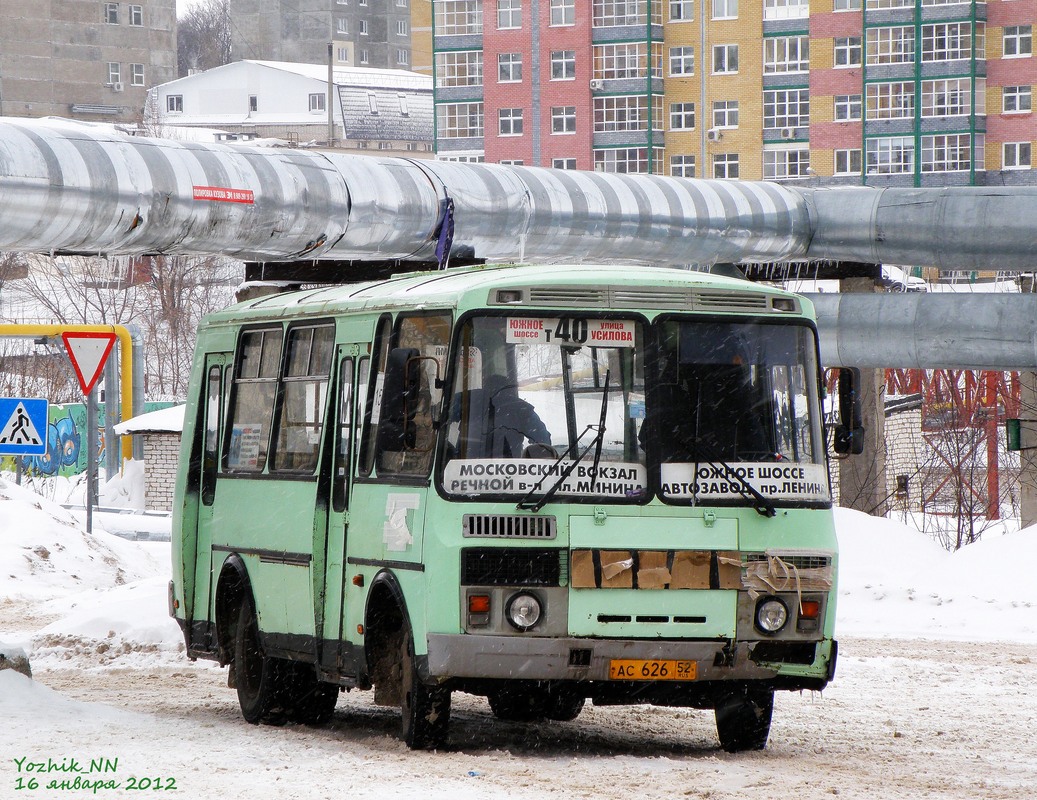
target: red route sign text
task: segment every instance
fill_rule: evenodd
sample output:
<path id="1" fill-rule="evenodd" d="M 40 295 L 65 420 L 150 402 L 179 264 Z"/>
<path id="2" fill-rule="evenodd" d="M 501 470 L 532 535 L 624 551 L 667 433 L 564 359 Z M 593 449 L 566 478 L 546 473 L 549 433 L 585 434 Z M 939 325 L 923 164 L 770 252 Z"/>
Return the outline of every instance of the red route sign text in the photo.
<path id="1" fill-rule="evenodd" d="M 254 204 L 254 193 L 250 190 L 224 187 L 202 186 L 193 186 L 193 199 L 197 201 L 209 201 Z"/>

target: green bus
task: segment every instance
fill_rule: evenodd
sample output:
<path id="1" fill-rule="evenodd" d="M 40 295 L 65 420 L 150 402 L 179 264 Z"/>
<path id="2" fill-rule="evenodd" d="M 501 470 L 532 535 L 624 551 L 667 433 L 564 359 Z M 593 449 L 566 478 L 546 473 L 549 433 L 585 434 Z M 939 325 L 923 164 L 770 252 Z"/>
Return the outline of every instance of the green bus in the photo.
<path id="1" fill-rule="evenodd" d="M 383 281 L 299 290 L 244 302 L 211 316 L 201 325 L 185 421 L 173 523 L 170 610 L 184 632 L 188 655 L 226 664 L 246 721 L 326 723 L 342 690 L 373 689 L 374 703 L 402 708 L 401 736 L 411 748 L 433 749 L 446 743 L 453 691 L 485 696 L 496 719 L 573 720 L 588 700 L 598 705 L 643 703 L 714 709 L 720 744 L 731 752 L 765 747 L 776 690 L 820 690 L 834 677 L 837 550 L 829 484 L 817 334 L 809 301 L 784 291 L 725 277 L 674 269 L 630 266 L 493 266 L 400 275 Z"/>

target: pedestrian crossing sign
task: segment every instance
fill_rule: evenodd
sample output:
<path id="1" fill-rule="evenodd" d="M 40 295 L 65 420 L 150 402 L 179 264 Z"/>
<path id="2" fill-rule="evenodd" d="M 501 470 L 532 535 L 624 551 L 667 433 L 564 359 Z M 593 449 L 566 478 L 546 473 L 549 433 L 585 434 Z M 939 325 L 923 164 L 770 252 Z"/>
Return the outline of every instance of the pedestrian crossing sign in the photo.
<path id="1" fill-rule="evenodd" d="M 41 455 L 47 453 L 48 409 L 48 400 L 37 398 L 0 398 L 0 455 Z"/>

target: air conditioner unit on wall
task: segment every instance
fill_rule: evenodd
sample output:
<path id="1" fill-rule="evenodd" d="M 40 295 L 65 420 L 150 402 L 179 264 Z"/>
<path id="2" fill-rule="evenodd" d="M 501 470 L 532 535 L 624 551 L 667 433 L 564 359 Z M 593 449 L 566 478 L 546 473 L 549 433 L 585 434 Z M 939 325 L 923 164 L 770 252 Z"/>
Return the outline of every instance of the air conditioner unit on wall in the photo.
<path id="1" fill-rule="evenodd" d="M 796 135 L 796 129 L 791 127 L 781 128 L 779 134 L 780 138 L 788 140 L 790 139 L 794 139 Z"/>
<path id="2" fill-rule="evenodd" d="M 595 78 L 589 81 L 590 89 L 593 91 L 601 91 L 604 87 L 604 80 Z"/>
<path id="3" fill-rule="evenodd" d="M 124 88 L 123 82 L 112 82 L 112 88 L 114 92 L 122 92 Z"/>
<path id="4" fill-rule="evenodd" d="M 719 141 L 722 137 L 722 131 L 715 128 L 707 130 L 707 140 L 712 141 Z"/>

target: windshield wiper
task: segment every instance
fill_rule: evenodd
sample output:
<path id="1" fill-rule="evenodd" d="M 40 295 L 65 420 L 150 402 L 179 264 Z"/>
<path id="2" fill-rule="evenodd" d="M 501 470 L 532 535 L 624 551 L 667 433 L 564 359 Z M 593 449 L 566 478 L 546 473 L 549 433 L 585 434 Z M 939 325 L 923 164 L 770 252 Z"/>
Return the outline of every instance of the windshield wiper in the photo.
<path id="1" fill-rule="evenodd" d="M 776 508 L 773 502 L 765 496 L 743 476 L 736 471 L 729 463 L 719 458 L 700 443 L 692 443 L 680 436 L 680 443 L 695 457 L 694 482 L 698 482 L 698 463 L 704 463 L 722 471 L 725 477 L 732 482 L 735 489 L 743 498 L 751 502 L 754 509 L 762 516 L 770 518 L 776 516 Z"/>
<path id="2" fill-rule="evenodd" d="M 606 426 L 605 422 L 611 370 L 606 370 L 601 407 L 598 426 L 588 425 L 573 444 L 562 453 L 540 479 L 517 504 L 516 508 L 538 512 L 550 501 L 589 451 L 594 448 L 594 456 L 591 479 L 591 492 L 596 484 L 599 464 Z M 582 451 L 577 454 L 571 463 L 567 465 L 547 491 L 535 502 L 529 502 L 540 489 L 547 478 L 566 457 L 575 452 L 581 440 L 589 430 L 596 430 L 595 436 Z"/>

